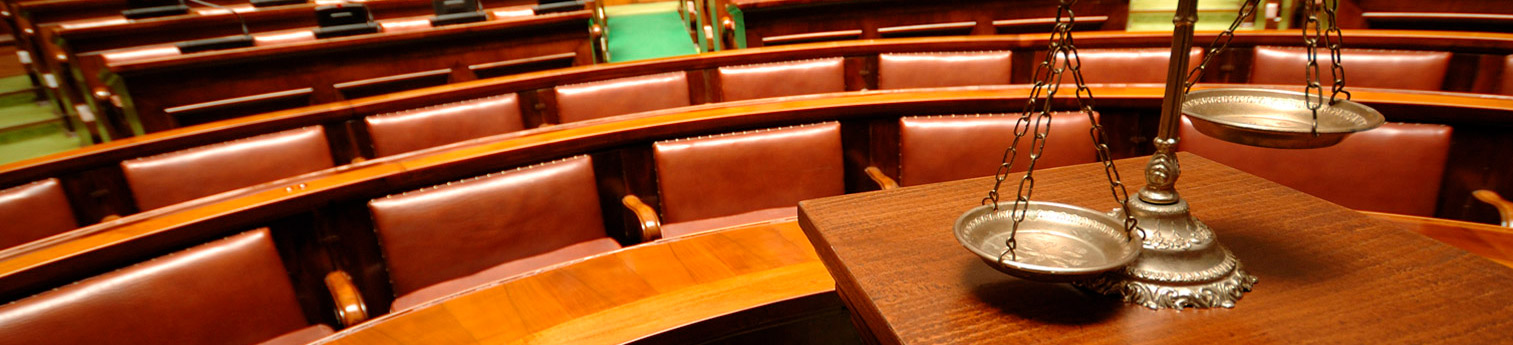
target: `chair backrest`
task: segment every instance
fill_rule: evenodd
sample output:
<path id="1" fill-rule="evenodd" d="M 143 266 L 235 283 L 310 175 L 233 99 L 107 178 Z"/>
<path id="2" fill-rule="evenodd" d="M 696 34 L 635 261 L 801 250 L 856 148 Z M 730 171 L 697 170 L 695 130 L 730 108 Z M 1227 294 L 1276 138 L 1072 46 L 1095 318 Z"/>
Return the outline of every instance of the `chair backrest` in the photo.
<path id="1" fill-rule="evenodd" d="M 658 142 L 652 145 L 659 184 L 664 223 L 672 223 L 723 216 L 770 208 L 794 206 L 802 200 L 845 193 L 840 126 L 837 122 L 744 132 Z"/>
<path id="2" fill-rule="evenodd" d="M 139 210 L 148 210 L 231 190 L 333 167 L 332 159 L 324 132 L 319 126 L 307 127 L 130 160 L 120 163 Z"/>
<path id="3" fill-rule="evenodd" d="M 1346 86 L 1422 90 L 1441 90 L 1451 55 L 1447 52 L 1361 49 L 1345 49 L 1341 51 L 1342 66 L 1346 70 Z M 1259 46 L 1255 49 L 1249 83 L 1266 84 L 1301 85 L 1305 83 L 1306 49 L 1299 47 L 1283 47 Z M 1331 84 L 1334 79 L 1330 66 L 1330 55 L 1327 49 L 1321 48 L 1317 58 L 1320 69 L 1320 82 L 1326 86 Z"/>
<path id="4" fill-rule="evenodd" d="M 832 58 L 720 67 L 718 71 L 724 101 L 733 101 L 751 99 L 836 92 L 845 91 L 843 58 Z"/>
<path id="5" fill-rule="evenodd" d="M 564 160 L 512 170 L 373 200 L 368 204 L 381 242 L 396 295 L 403 295 L 440 282 L 472 274 L 497 265 L 543 253 L 575 243 L 606 237 L 591 159 L 585 155 Z"/>
<path id="6" fill-rule="evenodd" d="M 1014 127 L 1020 115 L 970 115 L 901 117 L 899 121 L 899 184 L 908 186 L 995 175 L 1004 152 L 1013 141 Z M 1078 112 L 1053 112 L 1050 130 L 1041 158 L 1036 163 L 1037 169 L 1093 162 L 1098 158 L 1089 131 L 1092 125 L 1085 114 Z M 1017 147 L 1019 157 L 1014 164 L 1013 171 L 1024 171 L 1028 167 L 1031 136 L 1028 132 Z"/>
<path id="7" fill-rule="evenodd" d="M 1505 62 L 1501 78 L 1502 80 L 1499 90 L 1501 94 L 1509 95 L 1513 95 L 1513 55 L 1509 55 L 1505 58 Z"/>
<path id="8" fill-rule="evenodd" d="M 0 250 L 77 228 L 78 224 L 62 186 L 56 178 L 50 178 L 34 182 L 0 191 L 0 224 L 4 224 L 4 229 L 0 231 Z"/>
<path id="9" fill-rule="evenodd" d="M 1085 83 L 1093 84 L 1108 83 L 1164 83 L 1167 76 L 1167 67 L 1171 57 L 1171 48 L 1109 48 L 1107 49 L 1079 49 L 1078 58 Z M 1197 66 L 1204 54 L 1202 48 L 1194 47 L 1189 51 L 1190 66 Z M 1070 74 L 1064 74 L 1063 84 L 1075 83 Z"/>
<path id="10" fill-rule="evenodd" d="M 256 344 L 309 326 L 296 298 L 292 285 L 267 230 L 261 229 L 236 235 L 87 279 L 56 289 L 0 306 L 0 344 Z"/>
<path id="11" fill-rule="evenodd" d="M 680 71 L 666 73 L 607 80 L 594 82 L 559 86 L 555 88 L 556 101 L 558 106 L 558 120 L 562 123 L 566 123 L 638 112 L 687 106 L 690 102 L 686 73 Z"/>
<path id="12" fill-rule="evenodd" d="M 524 127 L 516 93 L 502 96 L 472 100 L 413 110 L 365 117 L 365 121 L 372 143 L 374 156 L 382 157 L 482 137 L 522 130 Z"/>
<path id="13" fill-rule="evenodd" d="M 878 89 L 886 89 L 968 86 L 983 85 L 1005 85 L 1011 83 L 1011 51 L 988 51 L 984 52 L 892 53 L 879 54 Z"/>
<path id="14" fill-rule="evenodd" d="M 1213 160 L 1352 209 L 1424 216 L 1434 216 L 1452 133 L 1451 128 L 1443 125 L 1425 124 L 1388 123 L 1376 129 L 1354 134 L 1333 147 L 1293 150 L 1262 148 L 1230 143 L 1209 137 L 1196 131 L 1189 120 L 1184 117 L 1178 148 Z"/>

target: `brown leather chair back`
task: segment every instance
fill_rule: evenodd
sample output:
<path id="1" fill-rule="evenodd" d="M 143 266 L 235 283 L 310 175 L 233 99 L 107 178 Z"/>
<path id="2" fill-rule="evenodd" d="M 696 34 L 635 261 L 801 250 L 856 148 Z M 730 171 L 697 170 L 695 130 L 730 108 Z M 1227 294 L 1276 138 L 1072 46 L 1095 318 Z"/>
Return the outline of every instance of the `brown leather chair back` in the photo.
<path id="1" fill-rule="evenodd" d="M 1178 148 L 1321 198 L 1352 209 L 1424 216 L 1434 216 L 1451 138 L 1451 128 L 1443 125 L 1425 124 L 1388 123 L 1376 129 L 1354 134 L 1335 146 L 1325 148 L 1293 150 L 1262 148 L 1230 143 L 1209 137 L 1196 131 L 1184 117 Z"/>
<path id="2" fill-rule="evenodd" d="M 793 206 L 802 200 L 845 193 L 840 128 L 837 122 L 744 132 L 659 142 L 654 144 L 654 156 L 660 187 L 664 223 L 671 223 L 723 216 L 770 208 Z"/>
<path id="3" fill-rule="evenodd" d="M 646 111 L 686 106 L 690 104 L 690 100 L 685 72 L 678 71 L 666 73 L 560 86 L 555 88 L 556 100 L 558 107 L 558 118 L 561 123 L 566 123 Z"/>
<path id="4" fill-rule="evenodd" d="M 0 224 L 4 224 L 0 234 L 0 250 L 74 229 L 78 226 L 65 192 L 56 177 L 0 190 Z"/>
<path id="5" fill-rule="evenodd" d="M 267 230 L 261 229 L 229 237 L 101 275 L 0 306 L 0 344 L 172 344 L 183 345 L 256 344 L 310 327 L 296 299 L 292 285 Z"/>
<path id="6" fill-rule="evenodd" d="M 907 186 L 994 175 L 997 171 L 1005 150 L 1013 141 L 1014 127 L 1020 115 L 1003 115 L 929 116 L 904 117 L 899 120 L 900 130 L 899 185 Z M 1059 112 L 1053 114 L 1050 131 L 1042 156 L 1036 163 L 1037 169 L 1093 162 L 1098 158 L 1089 133 L 1093 123 L 1081 112 Z M 1013 171 L 1024 171 L 1028 167 L 1031 137 L 1027 134 L 1018 145 L 1019 158 L 1014 163 Z"/>
<path id="7" fill-rule="evenodd" d="M 1441 90 L 1451 55 L 1447 52 L 1359 49 L 1343 49 L 1341 65 L 1346 69 L 1346 86 L 1423 90 Z M 1259 84 L 1304 85 L 1305 81 L 1306 49 L 1299 47 L 1281 47 L 1257 46 L 1255 50 L 1249 83 Z M 1332 84 L 1334 78 L 1330 68 L 1329 50 L 1321 48 L 1317 58 L 1320 69 L 1320 82 L 1327 87 Z"/>
<path id="8" fill-rule="evenodd" d="M 1079 49 L 1078 54 L 1082 73 L 1085 83 L 1094 84 L 1127 83 L 1164 83 L 1171 54 L 1171 48 L 1113 48 L 1109 49 Z M 1189 51 L 1190 66 L 1197 66 L 1203 58 L 1203 49 L 1195 47 Z M 1063 84 L 1074 84 L 1075 81 L 1069 73 L 1063 75 Z M 1044 60 L 1036 59 L 1037 64 Z"/>
<path id="9" fill-rule="evenodd" d="M 227 191 L 333 167 L 332 159 L 324 133 L 319 126 L 307 127 L 125 161 L 120 164 L 139 209 L 148 210 Z"/>
<path id="10" fill-rule="evenodd" d="M 606 237 L 591 160 L 586 155 L 569 159 L 507 171 L 373 200 L 369 204 L 394 286 L 396 295 L 403 295 L 439 282 L 468 275 L 504 263 L 543 253 L 575 243 Z"/>
<path id="11" fill-rule="evenodd" d="M 1505 64 L 1503 68 L 1502 81 L 1500 88 L 1500 94 L 1513 95 L 1513 55 L 1510 55 L 1505 58 Z"/>
<path id="12" fill-rule="evenodd" d="M 723 101 L 731 101 L 786 96 L 814 94 L 845 91 L 843 58 L 832 58 L 722 67 L 718 69 Z"/>
<path id="13" fill-rule="evenodd" d="M 1010 51 L 989 51 L 983 52 L 898 53 L 879 54 L 878 89 L 884 89 L 942 87 L 988 85 L 1005 85 L 1010 83 L 1012 58 Z"/>
<path id="14" fill-rule="evenodd" d="M 524 126 L 516 94 L 466 101 L 425 108 L 365 117 L 365 121 L 372 143 L 375 156 L 381 157 L 493 135 L 522 130 Z"/>

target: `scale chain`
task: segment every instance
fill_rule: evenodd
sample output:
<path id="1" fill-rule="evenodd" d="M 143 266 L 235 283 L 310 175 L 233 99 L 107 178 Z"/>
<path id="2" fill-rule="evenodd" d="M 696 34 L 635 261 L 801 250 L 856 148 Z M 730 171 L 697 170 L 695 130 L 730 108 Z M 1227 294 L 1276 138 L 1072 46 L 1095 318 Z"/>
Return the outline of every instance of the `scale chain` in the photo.
<path id="1" fill-rule="evenodd" d="M 1247 0 L 1242 5 L 1234 22 L 1225 30 L 1220 33 L 1210 45 L 1208 51 L 1206 51 L 1203 59 L 1199 65 L 1188 73 L 1185 79 L 1184 93 L 1190 92 L 1192 87 L 1200 80 L 1208 64 L 1225 50 L 1231 42 L 1235 32 L 1246 19 L 1253 15 L 1259 3 L 1259 0 Z"/>
<path id="2" fill-rule="evenodd" d="M 1102 163 L 1116 202 L 1128 210 L 1128 195 L 1109 154 L 1102 127 L 1096 119 L 1093 107 L 1094 99 L 1091 89 L 1086 86 L 1080 70 L 1080 59 L 1070 32 L 1075 22 L 1075 13 L 1069 8 L 1079 0 L 1061 0 L 1045 59 L 1038 65 L 1032 77 L 1034 83 L 1021 116 L 1015 124 L 1014 138 L 1004 155 L 995 177 L 995 185 L 983 202 L 991 204 L 994 212 L 998 212 L 999 188 L 1006 179 L 1018 155 L 1018 145 L 1024 135 L 1033 130 L 1028 167 L 1020 182 L 1009 214 L 1013 222 L 1009 236 L 1005 241 L 1005 251 L 999 257 L 999 262 L 1003 262 L 1006 256 L 1011 260 L 1018 260 L 1015 251 L 1017 244 L 1016 238 L 1018 227 L 1027 215 L 1034 184 L 1033 172 L 1037 162 L 1043 152 L 1050 129 L 1054 96 L 1059 90 L 1064 72 L 1070 69 L 1077 87 L 1075 94 L 1080 110 L 1086 114 L 1092 124 L 1090 131 L 1099 158 Z M 1137 229 L 1135 218 L 1126 212 L 1124 225 L 1127 234 L 1132 236 Z M 1141 238 L 1145 238 L 1145 232 L 1140 230 Z"/>
<path id="3" fill-rule="evenodd" d="M 1306 48 L 1307 63 L 1305 67 L 1305 78 L 1307 83 L 1304 94 L 1305 104 L 1312 113 L 1312 123 L 1311 132 L 1315 137 L 1319 135 L 1317 131 L 1318 123 L 1318 111 L 1323 105 L 1322 89 L 1319 79 L 1319 70 L 1317 60 L 1318 39 L 1322 36 L 1318 16 L 1319 2 L 1327 0 L 1305 0 L 1306 21 L 1302 27 L 1302 33 Z"/>
<path id="4" fill-rule="evenodd" d="M 1334 82 L 1331 95 L 1331 105 L 1340 101 L 1338 95 L 1342 93 L 1345 94 L 1344 100 L 1348 100 L 1352 97 L 1349 92 L 1344 90 L 1345 84 L 1345 71 L 1341 64 L 1342 58 L 1341 47 L 1343 43 L 1342 31 L 1338 28 L 1336 14 L 1339 4 L 1339 0 L 1323 0 L 1327 2 L 1325 9 L 1329 22 L 1329 27 L 1325 30 L 1324 35 L 1328 48 L 1331 50 L 1332 71 L 1334 78 Z"/>

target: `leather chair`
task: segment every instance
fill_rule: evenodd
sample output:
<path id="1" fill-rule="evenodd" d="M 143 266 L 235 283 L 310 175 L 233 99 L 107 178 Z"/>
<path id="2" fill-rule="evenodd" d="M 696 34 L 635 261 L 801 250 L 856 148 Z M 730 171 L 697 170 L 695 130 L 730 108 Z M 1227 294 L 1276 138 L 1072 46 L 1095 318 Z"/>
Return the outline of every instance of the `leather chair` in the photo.
<path id="1" fill-rule="evenodd" d="M 144 211 L 198 198 L 332 167 L 333 163 L 324 132 L 319 126 L 307 127 L 130 160 L 121 163 L 126 180 L 139 209 Z"/>
<path id="2" fill-rule="evenodd" d="M 721 67 L 718 70 L 723 101 L 734 101 L 752 99 L 837 92 L 845 91 L 843 58 L 833 58 Z"/>
<path id="3" fill-rule="evenodd" d="M 333 333 L 329 326 L 307 322 L 285 268 L 266 228 L 236 235 L 97 276 L 0 306 L 0 344 L 174 344 L 178 345 L 245 344 L 305 344 Z"/>
<path id="4" fill-rule="evenodd" d="M 521 113 L 516 95 L 512 93 L 504 96 L 472 100 L 419 109 L 369 116 L 364 119 L 370 136 L 375 156 L 381 157 L 493 135 L 517 131 L 524 129 Z"/>
<path id="5" fill-rule="evenodd" d="M 664 237 L 675 237 L 700 231 L 773 219 L 796 216 L 797 203 L 803 200 L 845 193 L 840 127 L 837 122 L 735 133 L 658 142 L 652 146 L 659 186 L 662 208 L 660 232 Z"/>
<path id="6" fill-rule="evenodd" d="M 373 200 L 369 205 L 397 298 L 391 310 L 400 310 L 473 287 L 544 267 L 618 249 L 620 244 L 606 235 L 591 160 L 587 155 L 493 174 Z"/>
<path id="7" fill-rule="evenodd" d="M 1346 86 L 1441 91 L 1451 55 L 1447 52 L 1359 49 L 1343 49 L 1341 65 L 1346 69 Z M 1299 47 L 1283 47 L 1257 46 L 1255 50 L 1249 83 L 1258 84 L 1305 85 L 1306 49 Z M 1317 56 L 1320 74 L 1320 83 L 1325 87 L 1326 96 L 1334 78 L 1331 70 L 1330 54 L 1327 48 L 1321 48 Z"/>
<path id="8" fill-rule="evenodd" d="M 1004 151 L 1013 141 L 1014 127 L 1020 115 L 1007 115 L 925 116 L 903 117 L 899 120 L 899 185 L 908 186 L 994 175 L 999 167 Z M 1094 162 L 1098 159 L 1089 131 L 1093 126 L 1085 114 L 1078 112 L 1053 112 L 1050 131 L 1041 157 L 1036 163 L 1037 169 Z M 1032 128 L 1018 145 L 1019 156 L 1012 171 L 1027 170 L 1033 132 Z M 877 180 L 879 173 L 868 172 Z M 880 185 L 887 186 L 888 182 L 878 181 Z"/>
<path id="9" fill-rule="evenodd" d="M 71 230 L 78 226 L 65 192 L 57 178 L 46 179 L 6 189 L 0 191 L 0 224 L 4 224 L 4 230 L 0 230 L 0 250 Z"/>
<path id="10" fill-rule="evenodd" d="M 1352 209 L 1433 217 L 1449 148 L 1452 130 L 1447 125 L 1388 123 L 1376 129 L 1354 134 L 1335 146 L 1325 148 L 1292 150 L 1263 148 L 1230 143 L 1209 137 L 1196 131 L 1184 116 L 1178 150 L 1191 152 L 1221 163 Z"/>
<path id="11" fill-rule="evenodd" d="M 679 71 L 666 73 L 560 86 L 555 88 L 556 101 L 558 105 L 558 118 L 561 123 L 566 123 L 646 111 L 686 106 L 690 104 L 687 81 L 685 72 Z"/>
<path id="12" fill-rule="evenodd" d="M 1085 83 L 1092 84 L 1137 83 L 1164 83 L 1171 54 L 1171 48 L 1114 48 L 1112 49 L 1079 49 L 1078 54 Z M 1194 47 L 1189 51 L 1190 66 L 1197 66 L 1202 60 L 1204 53 L 1203 49 Z M 1063 84 L 1076 84 L 1068 70 L 1063 76 Z M 1037 64 L 1042 60 L 1036 59 Z"/>
<path id="13" fill-rule="evenodd" d="M 983 52 L 896 53 L 879 54 L 878 89 L 890 89 L 943 87 L 1010 84 L 1012 58 L 1010 51 L 989 51 Z"/>
<path id="14" fill-rule="evenodd" d="M 1513 227 L 1513 203 L 1503 198 L 1494 191 L 1482 189 L 1473 191 L 1472 194 L 1475 198 L 1492 206 L 1498 211 L 1500 218 L 1500 225 L 1504 227 Z"/>

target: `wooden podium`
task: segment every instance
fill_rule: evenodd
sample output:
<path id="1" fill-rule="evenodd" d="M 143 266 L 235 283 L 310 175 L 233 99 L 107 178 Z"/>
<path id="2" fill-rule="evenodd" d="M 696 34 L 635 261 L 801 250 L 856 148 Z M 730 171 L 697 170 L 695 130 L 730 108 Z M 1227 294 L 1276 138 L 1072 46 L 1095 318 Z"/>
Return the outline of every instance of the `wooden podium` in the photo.
<path id="1" fill-rule="evenodd" d="M 853 321 L 868 341 L 885 344 L 1182 343 L 1476 343 L 1513 343 L 1513 270 L 1477 256 L 1345 208 L 1191 154 L 1180 153 L 1183 174 L 1176 188 L 1190 202 L 1195 217 L 1209 225 L 1260 282 L 1231 309 L 1150 310 L 1109 297 L 1086 293 L 1071 286 L 1025 281 L 997 272 L 959 244 L 951 231 L 959 215 L 978 204 L 993 184 L 989 177 L 811 200 L 800 203 L 800 225 L 816 249 L 852 314 Z M 1037 171 L 1033 200 L 1059 202 L 1102 210 L 1115 208 L 1100 164 L 1089 164 Z M 1116 163 L 1132 194 L 1144 184 L 1142 172 L 1147 158 L 1122 159 Z"/>

